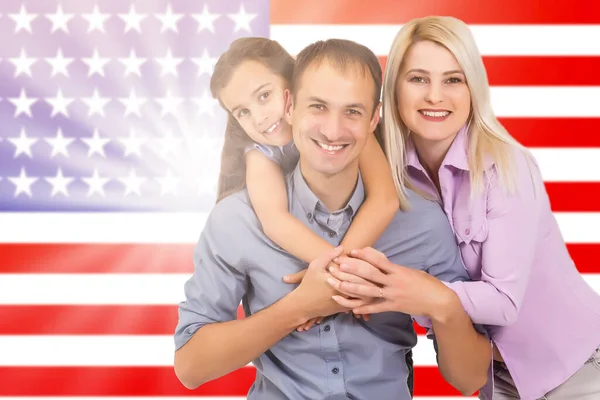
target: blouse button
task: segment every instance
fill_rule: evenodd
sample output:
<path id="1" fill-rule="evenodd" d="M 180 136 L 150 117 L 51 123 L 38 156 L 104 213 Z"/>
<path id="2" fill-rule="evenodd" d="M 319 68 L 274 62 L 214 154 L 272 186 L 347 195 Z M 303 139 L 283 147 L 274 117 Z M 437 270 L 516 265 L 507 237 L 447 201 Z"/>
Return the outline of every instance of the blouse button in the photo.
<path id="1" fill-rule="evenodd" d="M 464 230 L 465 234 L 465 235 L 469 235 L 470 233 L 470 229 L 468 228 Z"/>

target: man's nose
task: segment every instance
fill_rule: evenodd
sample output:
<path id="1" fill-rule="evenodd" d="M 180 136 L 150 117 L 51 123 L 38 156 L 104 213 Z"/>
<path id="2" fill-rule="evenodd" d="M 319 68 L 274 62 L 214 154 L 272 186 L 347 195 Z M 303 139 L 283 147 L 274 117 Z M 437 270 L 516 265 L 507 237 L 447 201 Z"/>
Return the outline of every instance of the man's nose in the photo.
<path id="1" fill-rule="evenodd" d="M 341 133 L 342 129 L 342 122 L 340 116 L 335 114 L 330 114 L 323 122 L 321 129 L 321 133 L 331 142 L 337 141 L 342 135 Z"/>

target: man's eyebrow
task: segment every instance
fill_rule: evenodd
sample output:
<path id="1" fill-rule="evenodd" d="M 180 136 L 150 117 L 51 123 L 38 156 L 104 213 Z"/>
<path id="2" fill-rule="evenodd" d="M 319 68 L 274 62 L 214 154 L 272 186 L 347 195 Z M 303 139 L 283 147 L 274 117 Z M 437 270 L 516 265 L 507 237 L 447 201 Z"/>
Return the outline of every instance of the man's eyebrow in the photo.
<path id="1" fill-rule="evenodd" d="M 265 87 L 269 85 L 271 83 L 264 83 L 255 89 L 251 94 L 251 96 L 255 96 L 254 95 Z M 231 109 L 231 113 L 233 114 L 236 110 L 242 107 L 242 105 L 237 105 Z"/>
<path id="2" fill-rule="evenodd" d="M 353 103 L 343 106 L 346 108 L 358 108 L 363 110 L 364 111 L 366 110 L 366 106 L 361 103 Z M 306 100 L 313 102 L 321 103 L 323 104 L 327 104 L 327 101 L 324 100 L 316 96 L 311 96 Z"/>

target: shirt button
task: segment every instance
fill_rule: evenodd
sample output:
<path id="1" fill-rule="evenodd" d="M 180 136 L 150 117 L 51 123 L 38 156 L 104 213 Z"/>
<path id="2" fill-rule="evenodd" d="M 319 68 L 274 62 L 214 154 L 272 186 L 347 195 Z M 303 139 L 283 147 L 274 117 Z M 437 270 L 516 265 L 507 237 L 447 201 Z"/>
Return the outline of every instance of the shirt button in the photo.
<path id="1" fill-rule="evenodd" d="M 312 219 L 312 213 L 308 213 L 307 215 L 307 219 L 310 220 Z"/>
<path id="2" fill-rule="evenodd" d="M 336 233 L 334 232 L 330 232 L 329 234 L 329 238 L 330 237 L 332 238 L 336 236 Z"/>
<path id="3" fill-rule="evenodd" d="M 465 235 L 469 235 L 470 233 L 470 229 L 468 228 L 464 230 L 465 234 Z"/>
<path id="4" fill-rule="evenodd" d="M 331 370 L 333 374 L 337 374 L 339 373 L 339 369 L 336 367 L 335 367 Z"/>
<path id="5" fill-rule="evenodd" d="M 329 332 L 331 330 L 330 325 L 326 325 L 324 328 L 325 332 Z"/>

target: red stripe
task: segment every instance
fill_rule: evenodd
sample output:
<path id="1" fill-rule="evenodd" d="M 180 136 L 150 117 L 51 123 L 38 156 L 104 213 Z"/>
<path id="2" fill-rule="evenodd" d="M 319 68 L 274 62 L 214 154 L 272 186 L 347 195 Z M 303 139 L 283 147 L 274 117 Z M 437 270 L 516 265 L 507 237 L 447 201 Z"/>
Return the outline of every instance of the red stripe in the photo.
<path id="1" fill-rule="evenodd" d="M 584 147 L 600 147 L 600 118 L 500 118 L 500 121 L 513 137 L 515 137 L 519 142 L 528 147 L 550 147 L 554 148 L 559 147 L 573 148 Z"/>
<path id="2" fill-rule="evenodd" d="M 96 306 L 68 305 L 38 305 L 34 306 L 16 305 L 0 306 L 0 321 L 11 321 L 0 325 L 0 335 L 173 335 L 178 321 L 178 310 L 177 305 L 121 305 L 117 306 L 103 305 Z M 244 313 L 241 305 L 238 309 L 238 318 L 244 318 Z"/>
<path id="3" fill-rule="evenodd" d="M 193 273 L 192 257 L 193 245 L 178 245 L 175 252 L 173 245 L 154 244 L 124 245 L 108 245 L 88 244 L 84 245 L 54 244 L 0 244 L 2 259 L 0 266 L 0 273 L 174 273 Z M 600 183 L 547 183 L 546 183 L 554 211 L 600 211 L 600 202 L 596 201 L 600 194 Z M 580 272 L 600 272 L 597 261 L 600 256 L 600 245 L 592 244 L 594 256 L 582 258 L 578 264 Z M 163 257 L 164 253 L 170 256 L 160 262 L 156 262 L 156 256 Z"/>
<path id="4" fill-rule="evenodd" d="M 552 210 L 556 212 L 593 212 L 600 211 L 600 182 L 545 182 L 546 189 L 550 198 Z"/>
<path id="5" fill-rule="evenodd" d="M 600 85 L 600 74 L 596 73 L 600 70 L 600 57 L 552 56 L 484 56 L 483 60 L 487 73 L 489 84 L 493 86 L 589 86 Z M 384 69 L 387 61 L 387 55 L 378 57 Z"/>
<path id="6" fill-rule="evenodd" d="M 295 3 L 284 0 L 270 0 L 271 24 L 397 24 L 404 23 L 414 18 L 432 15 L 451 15 L 471 24 L 588 24 L 600 22 L 600 4 L 594 0 L 580 0 L 575 2 L 567 0 L 554 0 L 548 5 L 537 0 L 487 0 L 483 2 L 476 0 L 444 1 L 436 0 L 405 1 L 399 0 L 378 0 L 375 4 L 361 0 L 305 0 Z"/>
<path id="7" fill-rule="evenodd" d="M 245 396 L 255 379 L 255 369 L 251 367 L 242 368 L 219 379 L 208 383 L 193 391 L 187 389 L 177 380 L 172 367 L 1 367 L 0 374 L 2 381 L 0 388 L 0 396 L 203 396 Z M 419 396 L 447 396 L 458 395 L 458 392 L 445 382 L 435 367 L 415 367 L 415 394 Z"/>
<path id="8" fill-rule="evenodd" d="M 2 259 L 0 266 L 0 272 L 7 273 L 189 273 L 193 271 L 192 259 L 193 255 L 193 245 L 185 244 L 178 245 L 174 244 L 0 244 L 0 252 Z"/>

